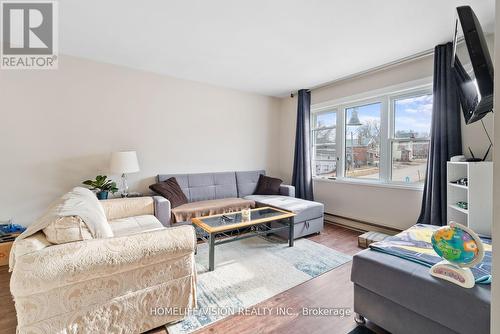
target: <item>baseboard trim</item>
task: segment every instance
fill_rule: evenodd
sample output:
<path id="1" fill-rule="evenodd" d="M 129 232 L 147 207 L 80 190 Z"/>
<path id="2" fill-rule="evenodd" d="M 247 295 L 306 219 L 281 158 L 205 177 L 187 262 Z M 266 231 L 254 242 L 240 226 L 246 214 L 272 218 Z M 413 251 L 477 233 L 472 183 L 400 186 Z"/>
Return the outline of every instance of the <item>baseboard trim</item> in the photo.
<path id="1" fill-rule="evenodd" d="M 393 235 L 398 233 L 402 231 L 401 229 L 385 226 L 364 221 L 347 217 L 336 215 L 329 213 L 325 213 L 325 222 L 330 223 L 361 232 L 372 231 L 384 233 L 389 235 Z"/>

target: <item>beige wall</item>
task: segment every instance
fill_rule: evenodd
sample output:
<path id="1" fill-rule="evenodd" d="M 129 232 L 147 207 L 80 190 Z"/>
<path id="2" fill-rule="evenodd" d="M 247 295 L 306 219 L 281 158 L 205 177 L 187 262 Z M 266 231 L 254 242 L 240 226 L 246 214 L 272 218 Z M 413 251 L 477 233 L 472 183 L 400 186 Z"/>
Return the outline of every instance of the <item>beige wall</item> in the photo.
<path id="1" fill-rule="evenodd" d="M 500 117 L 498 117 L 498 108 L 496 108 L 497 114 L 495 112 L 494 123 L 496 130 L 494 133 L 494 157 L 493 161 L 494 167 L 494 195 L 493 193 L 494 222 L 492 230 L 493 250 L 493 275 L 492 294 L 491 298 L 492 302 L 491 309 L 491 333 L 500 333 L 500 245 L 500 159 Z M 500 66 L 500 25 L 498 21 L 500 18 L 500 0 L 496 0 L 496 24 L 495 29 L 496 33 L 495 40 L 496 49 L 494 62 L 494 66 L 496 70 L 494 88 L 495 86 L 495 106 L 498 106 L 500 102 L 500 76 L 498 70 Z"/>
<path id="2" fill-rule="evenodd" d="M 332 181 L 316 180 L 314 184 L 316 199 L 324 203 L 326 212 L 337 215 L 402 229 L 409 227 L 415 223 L 420 211 L 422 192 L 411 189 L 376 187 L 369 185 L 350 184 Z M 386 87 L 397 86 L 412 81 L 427 81 L 432 84 L 433 66 L 433 55 L 405 63 L 359 77 L 341 81 L 327 87 L 313 90 L 311 96 L 313 105 L 382 89 Z M 284 98 L 281 102 L 281 109 L 280 122 L 281 126 L 280 139 L 280 175 L 287 180 L 291 179 L 294 151 L 293 143 L 295 139 L 296 112 L 297 98 Z M 488 145 L 488 141 L 479 122 L 468 126 L 462 125 L 463 147 L 471 146 L 474 152 L 479 152 L 483 154 Z M 493 118 L 491 114 L 483 120 L 491 134 L 493 127 Z M 488 36 L 488 42 L 493 53 L 493 36 Z"/>
<path id="3" fill-rule="evenodd" d="M 109 153 L 120 150 L 137 150 L 141 171 L 129 177 L 132 191 L 145 191 L 157 173 L 266 169 L 272 174 L 278 171 L 277 145 L 273 144 L 278 140 L 279 99 L 246 93 L 81 59 L 63 56 L 59 62 L 59 71 L 0 71 L 1 120 L 0 125 L 0 175 L 2 188 L 0 194 L 0 220 L 12 218 L 18 223 L 29 224 L 55 198 L 87 178 L 93 177 L 98 173 L 107 173 Z"/>

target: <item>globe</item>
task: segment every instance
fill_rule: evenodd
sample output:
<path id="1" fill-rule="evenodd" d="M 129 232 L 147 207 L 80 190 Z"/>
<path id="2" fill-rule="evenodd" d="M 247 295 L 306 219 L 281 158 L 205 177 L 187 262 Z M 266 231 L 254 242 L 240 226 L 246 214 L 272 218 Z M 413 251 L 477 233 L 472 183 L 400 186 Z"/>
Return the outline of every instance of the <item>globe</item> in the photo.
<path id="1" fill-rule="evenodd" d="M 433 233 L 431 240 L 434 251 L 441 257 L 451 263 L 463 268 L 471 267 L 482 261 L 484 256 L 484 252 L 481 239 L 470 229 L 464 226 L 454 222 L 450 222 L 450 225 L 441 227 Z"/>

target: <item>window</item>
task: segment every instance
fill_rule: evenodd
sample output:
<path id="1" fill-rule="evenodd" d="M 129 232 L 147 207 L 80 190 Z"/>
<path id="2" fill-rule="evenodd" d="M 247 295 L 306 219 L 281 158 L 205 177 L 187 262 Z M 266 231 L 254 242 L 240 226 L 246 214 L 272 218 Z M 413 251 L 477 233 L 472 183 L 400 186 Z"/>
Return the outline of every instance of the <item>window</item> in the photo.
<path id="1" fill-rule="evenodd" d="M 345 109 L 345 118 L 346 122 L 345 133 L 345 177 L 356 178 L 379 179 L 380 157 L 380 123 L 381 103 L 373 103 L 368 105 L 356 106 Z"/>
<path id="2" fill-rule="evenodd" d="M 390 92 L 366 99 L 356 99 L 360 102 L 323 105 L 320 109 L 312 108 L 311 127 L 312 163 L 314 176 L 324 178 L 337 178 L 354 181 L 400 183 L 421 188 L 424 182 L 429 151 L 432 109 L 432 93 L 430 85 L 423 87 L 396 92 Z M 336 131 L 338 125 L 341 131 Z"/>
<path id="3" fill-rule="evenodd" d="M 312 159 L 313 159 L 312 163 L 314 175 L 324 177 L 335 177 L 337 169 L 337 158 L 336 135 L 337 114 L 335 110 L 313 113 L 312 138 Z"/>
<path id="4" fill-rule="evenodd" d="M 429 152 L 432 109 L 432 94 L 423 94 L 425 95 L 397 98 L 393 99 L 394 119 L 393 130 L 393 134 L 391 142 L 392 159 L 391 164 L 391 175 L 392 181 L 402 182 L 416 184 L 424 184 L 428 156 Z"/>

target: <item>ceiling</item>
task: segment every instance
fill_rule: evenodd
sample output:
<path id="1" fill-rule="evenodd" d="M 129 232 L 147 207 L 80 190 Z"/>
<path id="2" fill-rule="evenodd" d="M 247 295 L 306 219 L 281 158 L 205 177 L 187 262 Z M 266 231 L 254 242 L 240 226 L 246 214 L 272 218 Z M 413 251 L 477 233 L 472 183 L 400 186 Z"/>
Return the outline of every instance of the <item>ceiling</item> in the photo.
<path id="1" fill-rule="evenodd" d="M 474 0 L 466 1 L 444 0 L 263 0 L 151 0 L 147 1 L 129 0 L 59 0 L 59 15 L 60 53 L 72 55 L 191 80 L 272 96 L 282 96 L 301 88 L 308 88 L 368 69 L 430 49 L 437 44 L 451 40 L 454 23 L 454 7 L 468 3 L 475 11 L 486 33 L 492 33 L 494 29 L 494 0 Z"/>

